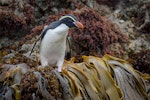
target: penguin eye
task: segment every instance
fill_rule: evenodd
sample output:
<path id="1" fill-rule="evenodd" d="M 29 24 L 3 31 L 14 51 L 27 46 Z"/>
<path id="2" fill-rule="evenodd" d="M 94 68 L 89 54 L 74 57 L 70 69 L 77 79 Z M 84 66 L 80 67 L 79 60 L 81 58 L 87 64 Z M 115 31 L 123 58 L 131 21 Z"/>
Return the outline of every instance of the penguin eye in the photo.
<path id="1" fill-rule="evenodd" d="M 71 19 L 69 19 L 68 22 L 75 22 Z"/>

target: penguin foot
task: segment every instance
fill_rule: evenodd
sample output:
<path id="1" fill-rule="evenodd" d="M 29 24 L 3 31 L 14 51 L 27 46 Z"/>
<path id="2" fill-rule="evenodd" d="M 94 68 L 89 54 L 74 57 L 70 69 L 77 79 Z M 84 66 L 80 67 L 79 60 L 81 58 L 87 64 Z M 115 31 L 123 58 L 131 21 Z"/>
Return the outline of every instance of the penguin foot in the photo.
<path id="1" fill-rule="evenodd" d="M 60 67 L 59 66 L 57 70 L 59 71 L 57 72 L 62 72 L 62 68 Z"/>

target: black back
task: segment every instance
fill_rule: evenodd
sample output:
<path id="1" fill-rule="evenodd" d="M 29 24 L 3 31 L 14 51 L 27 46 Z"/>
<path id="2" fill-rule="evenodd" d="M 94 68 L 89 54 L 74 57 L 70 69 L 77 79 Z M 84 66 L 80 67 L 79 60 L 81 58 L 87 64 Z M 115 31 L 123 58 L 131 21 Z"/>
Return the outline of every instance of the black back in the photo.
<path id="1" fill-rule="evenodd" d="M 45 28 L 41 34 L 42 34 L 41 37 L 41 41 L 43 39 L 46 33 L 49 29 L 54 29 L 61 24 L 59 21 L 54 21 L 56 22 L 53 22 L 48 26 Z"/>
<path id="2" fill-rule="evenodd" d="M 74 16 L 70 14 L 66 15 L 67 16 L 73 17 L 72 18 L 67 17 L 62 19 L 58 21 L 52 22 L 49 26 L 45 28 L 41 34 L 42 34 L 41 37 L 41 41 L 43 39 L 46 33 L 49 29 L 54 29 L 58 26 L 63 23 L 67 25 L 69 28 L 76 27 L 73 23 L 75 19 L 76 22 L 77 20 L 78 19 Z M 71 19 L 73 18 L 74 20 Z"/>

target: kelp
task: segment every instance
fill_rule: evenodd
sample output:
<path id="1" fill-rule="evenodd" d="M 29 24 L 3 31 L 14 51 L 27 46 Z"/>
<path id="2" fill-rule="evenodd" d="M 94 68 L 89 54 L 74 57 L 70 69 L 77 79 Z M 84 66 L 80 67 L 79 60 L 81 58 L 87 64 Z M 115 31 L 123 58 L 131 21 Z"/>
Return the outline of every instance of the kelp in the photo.
<path id="1" fill-rule="evenodd" d="M 10 100 L 14 99 L 16 100 L 20 100 L 21 95 L 19 94 L 21 93 L 20 88 L 20 84 L 23 74 L 25 74 L 27 70 L 27 66 L 26 64 L 22 64 L 14 65 L 4 64 L 6 65 L 1 66 L 1 70 L 0 71 L 1 75 L 0 76 L 1 76 L 1 80 L 0 81 L 2 86 L 1 86 L 0 90 L 1 94 L 0 92 L 0 98 L 3 98 L 5 100 Z"/>
<path id="2" fill-rule="evenodd" d="M 83 95 L 83 93 L 86 93 L 86 98 L 83 98 L 89 100 L 89 99 L 96 100 L 105 100 L 103 99 L 110 100 L 108 99 L 115 100 L 122 100 L 122 93 L 121 91 L 115 83 L 109 72 L 109 67 L 108 69 L 105 63 L 102 59 L 96 57 L 88 56 L 90 57 L 84 56 L 83 57 L 83 63 L 79 63 L 76 65 L 80 66 L 78 67 L 77 68 L 75 63 L 74 67 L 72 63 L 71 63 L 68 65 L 67 63 L 66 67 L 69 66 L 68 74 L 71 68 L 69 67 L 73 67 L 74 69 L 75 71 L 73 72 L 76 72 L 71 74 L 68 76 L 74 78 L 72 79 L 78 78 L 78 81 L 75 81 L 75 84 L 77 84 L 77 87 L 75 88 L 79 89 L 79 93 L 75 93 L 78 94 L 82 94 L 80 95 L 80 99 L 81 98 L 85 97 L 81 95 Z M 80 92 L 81 90 L 83 92 L 81 93 Z M 77 96 L 75 95 L 74 95 L 75 97 Z M 71 75 L 74 74 L 76 75 Z M 82 88 L 77 88 L 80 87 Z M 76 100 L 76 98 L 74 99 Z"/>
<path id="3" fill-rule="evenodd" d="M 21 64 L 15 65 L 7 64 L 0 66 L 0 97 L 3 99 L 13 100 L 11 99 L 17 100 L 22 99 L 27 100 L 31 99 L 38 100 L 42 99 L 47 100 L 103 100 L 149 100 L 150 96 L 150 76 L 147 74 L 143 74 L 136 70 L 134 70 L 130 64 L 124 60 L 107 55 L 106 55 L 101 58 L 92 56 L 82 56 L 82 62 L 78 63 L 75 63 L 76 59 L 74 57 L 69 61 L 64 62 L 62 73 L 58 73 L 55 69 L 51 67 L 41 68 L 38 66 L 34 66 L 36 68 L 30 67 L 26 64 Z"/>
<path id="4" fill-rule="evenodd" d="M 115 79 L 117 84 L 123 92 L 124 96 L 124 99 L 127 100 L 148 100 L 148 97 L 146 89 L 147 91 L 149 88 L 145 86 L 146 83 L 143 79 L 142 81 L 142 77 L 140 77 L 138 73 L 130 66 L 132 65 L 130 65 L 124 61 L 120 59 L 115 58 L 110 56 L 105 56 L 105 59 L 108 63 L 112 69 L 114 73 L 114 79 Z"/>

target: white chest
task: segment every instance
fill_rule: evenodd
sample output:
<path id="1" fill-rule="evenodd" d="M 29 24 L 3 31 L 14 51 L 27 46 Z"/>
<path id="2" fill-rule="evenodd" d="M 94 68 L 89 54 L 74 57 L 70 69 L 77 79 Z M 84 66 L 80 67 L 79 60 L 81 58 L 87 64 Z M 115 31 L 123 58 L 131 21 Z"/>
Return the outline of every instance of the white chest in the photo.
<path id="1" fill-rule="evenodd" d="M 58 62 L 61 57 L 61 59 L 64 58 L 65 54 L 66 46 L 66 37 L 68 33 L 68 29 L 70 29 L 65 25 L 61 25 L 57 28 L 48 30 L 44 37 L 42 41 L 41 40 L 40 55 L 42 56 L 50 63 L 57 63 L 57 60 Z"/>

